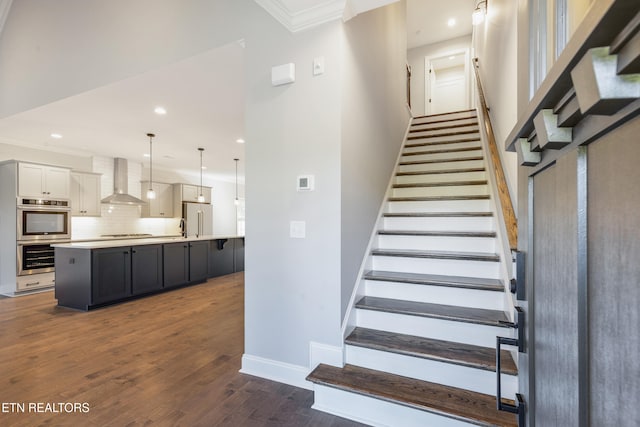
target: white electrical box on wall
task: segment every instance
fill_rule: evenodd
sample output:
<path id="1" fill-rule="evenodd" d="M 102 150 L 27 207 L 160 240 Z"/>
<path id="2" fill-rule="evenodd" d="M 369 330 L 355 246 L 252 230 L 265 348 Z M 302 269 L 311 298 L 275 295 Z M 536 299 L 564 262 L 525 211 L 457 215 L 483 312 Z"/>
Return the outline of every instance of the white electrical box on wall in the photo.
<path id="1" fill-rule="evenodd" d="M 295 63 L 288 63 L 281 65 L 272 67 L 272 86 L 278 86 L 294 82 L 295 80 Z"/>
<path id="2" fill-rule="evenodd" d="M 312 175 L 301 175 L 297 177 L 297 191 L 313 191 L 314 189 L 314 176 Z"/>

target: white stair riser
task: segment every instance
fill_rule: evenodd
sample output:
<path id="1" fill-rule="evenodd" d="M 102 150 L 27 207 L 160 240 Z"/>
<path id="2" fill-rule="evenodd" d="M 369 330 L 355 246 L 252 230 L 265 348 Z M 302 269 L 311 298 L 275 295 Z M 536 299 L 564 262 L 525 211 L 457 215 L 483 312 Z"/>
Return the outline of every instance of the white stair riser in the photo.
<path id="1" fill-rule="evenodd" d="M 447 141 L 454 141 L 458 142 L 461 140 L 480 140 L 479 134 L 475 133 L 469 133 L 471 134 L 439 136 L 425 137 L 420 135 L 416 135 L 410 134 L 405 145 L 410 146 L 406 148 L 409 148 L 415 144 L 429 143 L 430 144 Z"/>
<path id="2" fill-rule="evenodd" d="M 454 287 L 390 282 L 370 280 L 366 280 L 365 285 L 365 295 L 369 296 L 393 299 L 397 299 L 429 303 L 487 309 L 500 311 L 504 310 L 504 305 L 503 292 L 458 288 Z"/>
<path id="3" fill-rule="evenodd" d="M 440 259 L 382 256 L 376 255 L 372 257 L 373 270 L 402 272 L 424 274 L 453 275 L 469 277 L 488 278 L 500 279 L 500 262 Z"/>
<path id="4" fill-rule="evenodd" d="M 385 217 L 383 221 L 383 226 L 385 230 L 405 230 L 409 231 L 413 230 L 420 231 L 467 231 L 472 230 L 480 232 L 496 231 L 493 217 L 424 217 L 420 218 L 408 217 Z"/>
<path id="5" fill-rule="evenodd" d="M 451 127 L 451 125 L 457 126 L 461 123 L 455 122 L 450 123 L 440 123 L 437 125 L 416 125 L 412 126 L 410 134 L 412 135 L 417 133 L 440 134 L 445 133 L 462 132 L 466 132 L 470 131 L 479 132 L 479 127 L 477 123 L 466 124 L 465 126 L 455 127 Z M 434 127 L 439 129 L 433 129 Z"/>
<path id="6" fill-rule="evenodd" d="M 447 341 L 452 341 L 491 348 L 496 348 L 496 336 L 513 337 L 513 331 L 507 328 L 440 319 L 369 310 L 356 309 L 356 323 L 358 327 L 380 330 L 402 334 L 418 336 Z"/>
<path id="7" fill-rule="evenodd" d="M 481 147 L 480 141 L 471 141 L 467 142 L 461 142 L 445 144 L 440 144 L 432 146 L 426 146 L 404 147 L 403 154 L 419 152 L 425 151 L 440 150 L 444 150 L 464 148 L 470 148 Z"/>
<path id="8" fill-rule="evenodd" d="M 417 137 L 422 138 L 437 138 L 453 136 L 459 139 L 479 138 L 480 136 L 479 131 L 477 126 L 473 126 L 475 127 L 466 128 L 432 131 L 427 131 L 413 132 L 409 134 L 409 137 L 413 138 Z M 466 133 L 458 133 L 460 132 L 468 132 Z"/>
<path id="9" fill-rule="evenodd" d="M 450 182 L 454 182 L 476 180 L 487 180 L 486 172 L 482 171 L 478 172 L 442 173 L 434 174 L 408 175 L 395 176 L 394 184 L 416 184 L 427 183 Z"/>
<path id="10" fill-rule="evenodd" d="M 488 185 L 450 185 L 446 186 L 422 187 L 393 188 L 391 197 L 420 197 L 443 196 L 453 196 L 476 195 L 489 195 L 488 189 Z"/>
<path id="11" fill-rule="evenodd" d="M 429 212 L 433 213 L 442 212 L 491 212 L 490 200 L 486 199 L 474 199 L 472 200 L 455 200 L 433 201 L 394 201 L 388 202 L 388 213 L 422 213 Z"/>
<path id="12" fill-rule="evenodd" d="M 496 249 L 496 239 L 491 237 L 462 237 L 440 236 L 422 236 L 382 235 L 378 235 L 378 249 L 407 249 L 440 251 L 469 252 L 495 253 Z"/>
<path id="13" fill-rule="evenodd" d="M 407 161 L 429 161 L 456 158 L 461 157 L 482 156 L 482 150 L 480 148 L 472 150 L 459 152 L 426 153 L 426 154 L 403 156 L 401 157 L 400 161 L 404 162 Z"/>
<path id="14" fill-rule="evenodd" d="M 442 121 L 436 121 L 434 124 L 434 120 L 429 120 L 419 119 L 412 121 L 412 128 L 421 128 L 426 127 L 430 128 L 439 127 L 449 126 L 464 125 L 477 125 L 478 123 L 477 117 L 472 117 L 463 119 L 455 120 L 451 120 L 446 122 Z M 445 120 L 444 118 L 439 120 Z"/>
<path id="15" fill-rule="evenodd" d="M 321 385 L 314 384 L 314 404 L 311 408 L 376 427 L 396 426 L 409 427 L 468 427 L 474 425 L 465 422 L 382 400 Z"/>
<path id="16" fill-rule="evenodd" d="M 497 391 L 496 382 L 496 373 L 491 371 L 405 355 L 348 345 L 346 345 L 346 363 L 353 365 L 426 381 L 495 396 Z M 518 391 L 517 376 L 501 374 L 502 394 L 506 396 L 514 396 Z"/>
<path id="17" fill-rule="evenodd" d="M 484 167 L 484 160 L 461 160 L 461 161 L 430 163 L 425 163 L 401 165 L 398 166 L 398 172 L 410 172 L 435 171 L 455 169 L 476 168 L 480 168 Z M 473 156 L 466 156 L 462 158 L 468 158 Z"/>
<path id="18" fill-rule="evenodd" d="M 446 114 L 435 115 L 417 118 L 413 120 L 412 124 L 421 123 L 429 123 L 434 121 L 439 122 L 445 120 L 451 120 L 463 118 L 473 118 L 477 120 L 477 115 L 475 110 L 470 111 L 460 112 L 454 112 Z"/>

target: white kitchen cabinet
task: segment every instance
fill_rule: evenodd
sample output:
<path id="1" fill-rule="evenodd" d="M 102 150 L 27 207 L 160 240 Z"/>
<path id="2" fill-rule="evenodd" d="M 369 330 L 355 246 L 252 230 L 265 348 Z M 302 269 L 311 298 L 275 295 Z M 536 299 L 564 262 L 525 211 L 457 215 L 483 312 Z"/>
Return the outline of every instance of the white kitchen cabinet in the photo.
<path id="1" fill-rule="evenodd" d="M 174 196 L 177 201 L 184 202 L 198 202 L 198 197 L 200 193 L 200 186 L 196 185 L 184 184 L 174 184 Z M 202 186 L 202 194 L 205 200 L 204 203 L 211 204 L 211 194 L 212 190 L 211 187 Z"/>
<path id="2" fill-rule="evenodd" d="M 174 211 L 173 186 L 169 184 L 157 182 L 153 182 L 152 186 L 156 194 L 156 198 L 150 201 L 146 196 L 147 192 L 149 189 L 149 181 L 141 181 L 141 192 L 143 201 L 147 202 L 147 204 L 142 206 L 142 217 L 151 217 L 170 218 L 174 216 Z"/>
<path id="3" fill-rule="evenodd" d="M 70 191 L 71 205 L 71 212 L 73 216 L 101 216 L 101 205 L 100 201 L 101 191 L 101 174 L 91 173 L 71 172 L 71 187 Z"/>
<path id="4" fill-rule="evenodd" d="M 18 192 L 20 197 L 28 197 L 54 199 L 70 199 L 70 172 L 68 169 L 45 165 L 26 163 L 21 162 L 18 166 Z"/>

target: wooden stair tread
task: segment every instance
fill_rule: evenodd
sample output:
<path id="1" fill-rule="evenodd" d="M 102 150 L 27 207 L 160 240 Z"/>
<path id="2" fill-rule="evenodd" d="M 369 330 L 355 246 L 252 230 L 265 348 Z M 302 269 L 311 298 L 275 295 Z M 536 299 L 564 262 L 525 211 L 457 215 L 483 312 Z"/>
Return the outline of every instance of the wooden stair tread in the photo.
<path id="1" fill-rule="evenodd" d="M 452 140 L 438 141 L 425 142 L 419 143 L 409 143 L 405 144 L 404 148 L 408 148 L 423 147 L 441 145 L 461 143 L 468 142 L 480 142 L 480 137 L 474 137 L 472 138 L 464 138 Z M 422 136 L 413 137 L 408 137 L 408 140 L 415 140 L 427 138 Z"/>
<path id="2" fill-rule="evenodd" d="M 492 217 L 494 213 L 490 212 L 398 212 L 394 213 L 383 213 L 383 217 L 395 218 L 402 217 L 419 218 L 442 217 Z"/>
<path id="3" fill-rule="evenodd" d="M 377 371 L 347 364 L 342 368 L 321 364 L 306 378 L 311 382 L 367 396 L 456 419 L 482 425 L 517 426 L 515 415 L 496 410 L 495 396 L 487 395 Z"/>
<path id="4" fill-rule="evenodd" d="M 415 119 L 413 120 L 426 118 L 443 116 L 456 114 L 467 113 L 472 112 L 476 114 L 468 117 L 466 118 L 477 117 L 477 113 L 476 109 L 467 109 L 465 110 L 461 110 L 443 113 L 433 114 L 427 115 L 417 116 L 412 119 Z"/>
<path id="5" fill-rule="evenodd" d="M 371 253 L 378 256 L 404 257 L 417 258 L 442 259 L 475 261 L 498 262 L 500 261 L 499 255 L 479 252 L 464 252 L 442 251 L 429 251 L 406 249 L 400 250 L 378 249 L 374 249 Z"/>
<path id="6" fill-rule="evenodd" d="M 496 232 L 484 232 L 462 231 L 433 231 L 411 230 L 378 230 L 378 235 L 412 236 L 429 237 L 458 237 L 481 238 L 492 238 L 496 237 Z"/>
<path id="7" fill-rule="evenodd" d="M 506 328 L 510 326 L 502 322 L 509 322 L 503 311 L 456 306 L 400 300 L 367 296 L 363 296 L 356 304 L 355 307 L 361 309 L 408 315 L 477 324 Z"/>
<path id="8" fill-rule="evenodd" d="M 442 137 L 455 136 L 474 134 L 479 134 L 479 130 L 457 130 L 459 131 L 443 132 L 433 134 L 423 135 L 411 135 L 406 138 L 410 140 L 415 139 L 420 139 L 425 138 L 425 139 Z M 424 132 L 429 132 L 427 131 L 421 131 Z"/>
<path id="9" fill-rule="evenodd" d="M 432 201 L 444 201 L 467 200 L 486 200 L 490 199 L 490 195 L 461 195 L 459 196 L 439 196 L 417 197 L 391 197 L 387 200 L 393 202 L 409 202 Z"/>
<path id="10" fill-rule="evenodd" d="M 393 188 L 411 188 L 434 187 L 462 186 L 483 185 L 487 185 L 489 181 L 485 180 L 469 180 L 465 181 L 446 181 L 438 182 L 418 183 L 396 184 L 393 185 Z"/>
<path id="11" fill-rule="evenodd" d="M 364 278 L 370 280 L 417 284 L 471 289 L 491 291 L 504 291 L 503 283 L 498 279 L 457 276 L 451 276 L 415 273 L 372 270 L 365 273 Z"/>
<path id="12" fill-rule="evenodd" d="M 473 168 L 446 169 L 442 170 L 422 171 L 417 171 L 397 172 L 395 176 L 416 176 L 422 175 L 445 174 L 457 173 L 478 172 L 484 172 L 486 168 L 482 167 L 475 167 Z"/>
<path id="13" fill-rule="evenodd" d="M 371 349 L 449 363 L 494 372 L 496 371 L 495 357 L 496 353 L 495 348 L 490 348 L 473 345 L 414 336 L 385 331 L 357 327 L 345 340 L 345 344 Z M 501 350 L 502 365 L 501 370 L 502 374 L 514 375 L 518 374 L 516 366 L 509 351 Z"/>
<path id="14" fill-rule="evenodd" d="M 411 124 L 410 132 L 414 132 L 431 131 L 440 130 L 453 129 L 463 127 L 474 126 L 478 126 L 478 123 L 476 119 L 475 123 L 453 123 L 446 125 L 441 125 L 432 127 L 425 129 L 412 129 L 415 127 L 424 126 L 428 126 L 432 124 L 432 123 Z"/>
<path id="15" fill-rule="evenodd" d="M 471 147 L 466 147 L 456 148 L 444 149 L 424 151 L 408 152 L 402 154 L 402 156 L 416 156 L 421 155 L 440 154 L 449 153 L 462 152 L 477 151 L 482 150 L 482 146 L 475 146 Z"/>
<path id="16" fill-rule="evenodd" d="M 411 161 L 402 161 L 398 164 L 402 166 L 411 165 L 426 164 L 443 163 L 452 162 L 471 161 L 484 160 L 483 156 L 473 156 L 469 157 L 461 157 L 442 159 L 425 160 Z"/>
<path id="17" fill-rule="evenodd" d="M 454 118 L 438 120 L 431 121 L 423 123 L 412 123 L 412 126 L 427 125 L 439 123 L 443 123 L 452 122 L 463 120 L 474 120 L 474 118 L 477 124 L 477 116 L 470 116 L 468 117 Z M 427 116 L 423 116 L 419 118 L 414 118 L 414 121 L 419 119 L 429 117 Z"/>

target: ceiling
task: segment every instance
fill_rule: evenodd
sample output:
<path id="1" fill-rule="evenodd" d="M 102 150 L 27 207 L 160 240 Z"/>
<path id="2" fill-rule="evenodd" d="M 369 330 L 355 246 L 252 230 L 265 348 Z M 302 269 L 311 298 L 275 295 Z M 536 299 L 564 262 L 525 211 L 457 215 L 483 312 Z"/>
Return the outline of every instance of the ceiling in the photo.
<path id="1" fill-rule="evenodd" d="M 0 120 L 0 142 L 82 156 L 123 157 L 148 164 L 144 154 L 149 152 L 148 132 L 157 134 L 153 142 L 153 166 L 189 174 L 199 173 L 199 160 L 198 147 L 204 147 L 205 176 L 232 181 L 235 175 L 235 158 L 240 158 L 239 175 L 244 176 L 244 144 L 235 143 L 238 138 L 244 138 L 244 85 L 243 81 L 244 51 L 242 42 L 228 45 L 158 69 Z M 441 41 L 471 33 L 471 14 L 475 4 L 474 0 L 407 0 L 408 48 Z M 297 13 L 328 4 L 326 0 L 278 0 Z M 157 105 L 166 108 L 167 115 L 156 115 L 153 110 Z M 451 18 L 457 19 L 456 26 L 448 27 L 446 21 Z M 52 133 L 62 134 L 62 139 L 50 138 Z M 375 0 L 380 3 L 389 3 L 389 0 Z"/>
<path id="2" fill-rule="evenodd" d="M 235 177 L 235 158 L 240 158 L 239 170 L 243 172 L 244 144 L 238 144 L 236 140 L 244 137 L 244 97 L 243 64 L 244 50 L 240 42 L 228 45 L 158 69 L 0 120 L 0 141 L 25 146 L 81 156 L 95 155 L 124 158 L 148 164 L 149 140 L 147 133 L 156 133 L 153 143 L 153 167 L 169 169 L 189 174 L 199 172 L 199 147 L 205 148 L 204 154 L 205 176 L 232 181 Z M 167 111 L 166 116 L 153 113 L 155 106 L 163 106 Z M 51 138 L 52 133 L 62 134 L 62 139 Z"/>
<path id="3" fill-rule="evenodd" d="M 407 44 L 408 49 L 423 45 L 435 43 L 454 38 L 471 34 L 472 30 L 471 16 L 477 0 L 407 0 Z M 452 28 L 447 25 L 448 20 L 453 18 L 457 22 Z"/>

